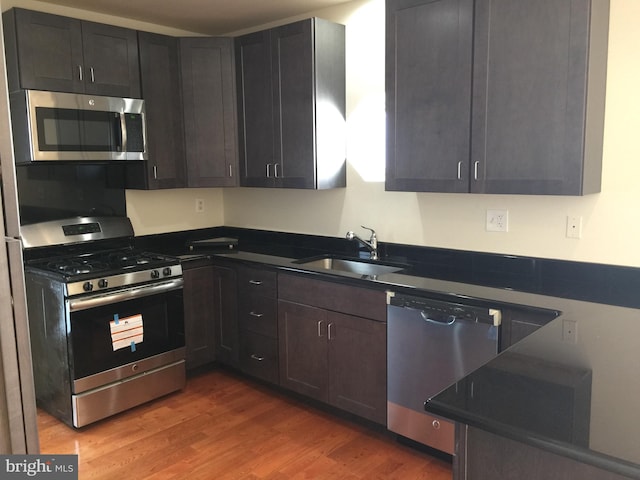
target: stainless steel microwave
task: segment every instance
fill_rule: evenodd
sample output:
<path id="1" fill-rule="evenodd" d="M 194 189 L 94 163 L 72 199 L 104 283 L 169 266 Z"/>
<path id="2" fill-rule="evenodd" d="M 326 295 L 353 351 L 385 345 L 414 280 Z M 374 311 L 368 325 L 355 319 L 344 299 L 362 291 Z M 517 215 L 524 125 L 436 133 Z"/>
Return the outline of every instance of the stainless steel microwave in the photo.
<path id="1" fill-rule="evenodd" d="M 16 163 L 25 163 L 45 161 L 90 161 L 147 160 L 145 111 L 144 100 L 140 99 L 121 98 L 31 90 L 23 90 L 9 94 Z"/>

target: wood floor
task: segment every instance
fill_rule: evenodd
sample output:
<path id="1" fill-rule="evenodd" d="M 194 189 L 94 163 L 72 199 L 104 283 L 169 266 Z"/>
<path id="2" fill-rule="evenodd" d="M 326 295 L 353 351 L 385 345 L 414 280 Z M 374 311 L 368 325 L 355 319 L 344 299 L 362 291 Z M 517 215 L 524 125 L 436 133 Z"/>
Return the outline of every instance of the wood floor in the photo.
<path id="1" fill-rule="evenodd" d="M 183 391 L 154 401 L 78 431 L 73 430 L 43 412 L 38 413 L 41 452 L 56 454 L 70 453 L 79 455 L 79 480 L 91 479 L 238 480 L 334 479 L 339 480 L 372 479 L 403 479 L 451 480 L 451 467 L 449 463 L 396 442 L 392 435 L 328 413 L 228 371 L 213 369 L 188 379 L 187 386 Z"/>

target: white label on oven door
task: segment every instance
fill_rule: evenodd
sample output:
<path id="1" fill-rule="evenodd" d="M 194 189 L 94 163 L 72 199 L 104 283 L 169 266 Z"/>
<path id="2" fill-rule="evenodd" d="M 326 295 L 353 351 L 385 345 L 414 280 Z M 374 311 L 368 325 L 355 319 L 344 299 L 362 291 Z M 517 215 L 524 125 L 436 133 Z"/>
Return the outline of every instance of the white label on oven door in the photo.
<path id="1" fill-rule="evenodd" d="M 136 349 L 136 345 L 143 342 L 143 321 L 141 313 L 130 317 L 120 318 L 115 314 L 113 321 L 110 321 L 110 328 L 113 351 L 125 348 L 129 348 L 134 352 Z"/>

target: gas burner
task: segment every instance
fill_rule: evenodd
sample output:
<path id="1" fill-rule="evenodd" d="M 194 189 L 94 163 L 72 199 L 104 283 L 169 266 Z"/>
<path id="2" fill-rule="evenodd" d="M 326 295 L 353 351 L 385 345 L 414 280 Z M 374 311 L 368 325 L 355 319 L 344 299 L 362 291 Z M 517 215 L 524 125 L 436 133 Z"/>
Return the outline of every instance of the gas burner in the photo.
<path id="1" fill-rule="evenodd" d="M 56 260 L 48 263 L 46 267 L 51 270 L 60 272 L 69 275 L 78 275 L 90 273 L 94 271 L 98 271 L 106 268 L 106 265 L 100 262 L 88 260 L 60 259 L 56 259 Z"/>
<path id="2" fill-rule="evenodd" d="M 112 266 L 127 269 L 147 265 L 153 262 L 156 258 L 145 252 L 126 251 L 128 252 L 114 252 L 109 255 L 108 261 Z"/>

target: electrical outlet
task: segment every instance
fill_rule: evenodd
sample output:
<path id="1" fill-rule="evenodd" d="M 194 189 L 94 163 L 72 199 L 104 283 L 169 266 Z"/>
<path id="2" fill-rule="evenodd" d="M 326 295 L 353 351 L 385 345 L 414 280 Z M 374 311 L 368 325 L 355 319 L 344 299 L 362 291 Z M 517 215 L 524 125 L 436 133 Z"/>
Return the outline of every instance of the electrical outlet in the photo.
<path id="1" fill-rule="evenodd" d="M 574 238 L 578 239 L 581 238 L 582 232 L 582 216 L 573 216 L 569 215 L 571 216 L 567 216 L 566 233 L 566 238 Z"/>
<path id="2" fill-rule="evenodd" d="M 486 230 L 494 232 L 508 232 L 508 210 L 487 210 L 486 215 Z"/>
<path id="3" fill-rule="evenodd" d="M 562 324 L 563 328 L 562 333 L 562 341 L 568 343 L 576 344 L 577 340 L 578 330 L 577 323 L 575 320 L 571 320 L 565 319 Z"/>
<path id="4" fill-rule="evenodd" d="M 205 210 L 205 204 L 204 199 L 196 199 L 195 202 L 195 212 L 198 213 L 203 213 Z"/>

